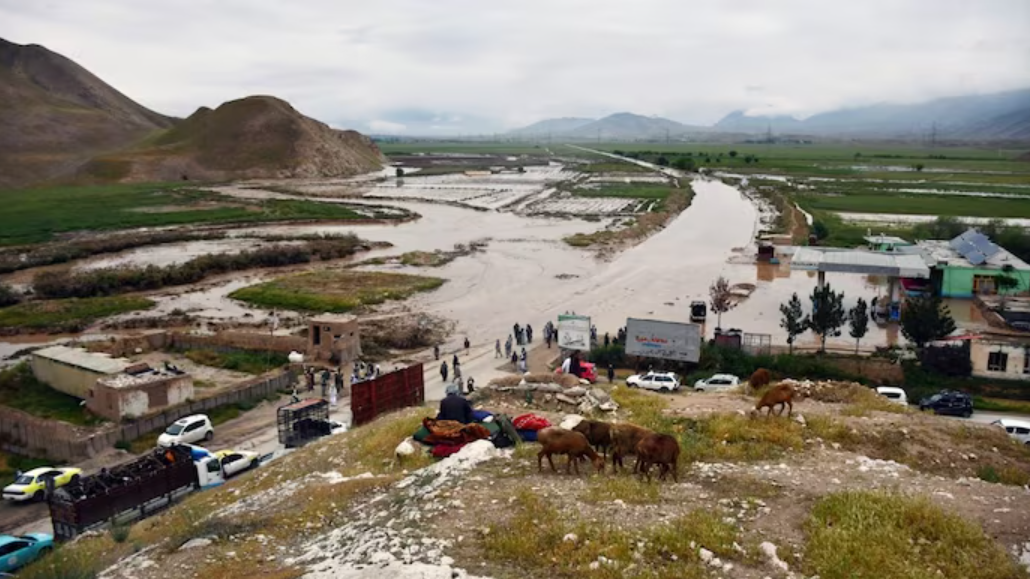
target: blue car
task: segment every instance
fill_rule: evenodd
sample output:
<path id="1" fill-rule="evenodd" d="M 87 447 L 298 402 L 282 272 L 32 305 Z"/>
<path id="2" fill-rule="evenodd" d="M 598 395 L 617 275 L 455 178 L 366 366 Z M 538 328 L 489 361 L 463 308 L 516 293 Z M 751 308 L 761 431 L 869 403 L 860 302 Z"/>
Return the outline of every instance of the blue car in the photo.
<path id="1" fill-rule="evenodd" d="M 40 533 L 33 533 L 23 536 L 0 535 L 0 572 L 7 573 L 12 572 L 38 558 L 53 549 L 53 539 L 52 535 Z"/>

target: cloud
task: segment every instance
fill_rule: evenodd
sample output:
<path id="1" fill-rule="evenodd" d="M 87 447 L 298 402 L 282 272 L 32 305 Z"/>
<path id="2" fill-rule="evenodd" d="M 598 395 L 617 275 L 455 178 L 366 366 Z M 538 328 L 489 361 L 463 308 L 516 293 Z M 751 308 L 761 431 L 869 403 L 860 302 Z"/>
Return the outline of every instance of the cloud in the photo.
<path id="1" fill-rule="evenodd" d="M 373 133 L 381 133 L 394 134 L 403 133 L 407 128 L 405 124 L 381 120 L 373 120 L 367 123 L 368 129 Z"/>
<path id="2" fill-rule="evenodd" d="M 805 116 L 833 108 L 887 101 L 909 102 L 959 94 L 991 92 L 1030 86 L 1030 3 L 1025 0 L 981 0 L 977 2 L 941 2 L 937 0 L 869 0 L 860 3 L 813 0 L 738 0 L 732 3 L 691 0 L 577 0 L 500 3 L 465 0 L 397 0 L 375 3 L 352 0 L 179 0 L 171 3 L 152 0 L 0 0 L 0 37 L 16 42 L 41 44 L 71 58 L 134 99 L 164 113 L 185 116 L 197 108 L 252 94 L 275 94 L 322 121 L 362 128 L 376 121 L 406 125 L 405 131 L 440 131 L 449 134 L 489 133 L 555 116 L 597 117 L 621 111 L 660 115 L 693 124 L 707 124 L 736 109 Z M 411 112 L 426 115 L 418 120 L 404 118 Z"/>

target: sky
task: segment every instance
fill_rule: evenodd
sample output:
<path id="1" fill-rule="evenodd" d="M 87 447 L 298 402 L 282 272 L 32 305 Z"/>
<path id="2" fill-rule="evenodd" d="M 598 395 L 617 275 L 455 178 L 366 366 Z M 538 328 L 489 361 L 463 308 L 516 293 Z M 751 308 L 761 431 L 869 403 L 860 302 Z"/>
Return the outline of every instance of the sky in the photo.
<path id="1" fill-rule="evenodd" d="M 1030 0 L 867 0 L 860 2 L 813 0 L 633 0 L 520 0 L 512 3 L 477 0 L 174 0 L 0 0 L 0 37 L 20 44 L 39 44 L 67 56 L 140 103 L 161 113 L 185 117 L 197 108 L 255 94 L 270 94 L 290 101 L 299 111 L 332 125 L 373 133 L 464 135 L 505 131 L 547 118 L 571 116 L 596 118 L 622 111 L 661 116 L 690 124 L 710 125 L 733 110 L 803 117 L 828 110 L 884 102 L 916 102 L 944 96 L 993 92 L 1030 87 Z"/>

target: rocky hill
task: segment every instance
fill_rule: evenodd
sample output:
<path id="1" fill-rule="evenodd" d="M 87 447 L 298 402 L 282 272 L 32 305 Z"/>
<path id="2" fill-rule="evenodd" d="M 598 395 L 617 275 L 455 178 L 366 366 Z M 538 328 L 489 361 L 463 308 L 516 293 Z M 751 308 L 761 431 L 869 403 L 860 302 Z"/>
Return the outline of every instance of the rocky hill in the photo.
<path id="1" fill-rule="evenodd" d="M 66 174 L 95 154 L 129 145 L 151 133 L 172 126 L 173 119 L 154 112 L 133 101 L 76 63 L 41 46 L 15 44 L 0 38 L 0 128 L 0 188 L 20 186 Z"/>
<path id="2" fill-rule="evenodd" d="M 334 176 L 347 176 L 381 169 L 384 158 L 372 139 L 354 131 L 339 131 L 301 114 L 288 103 L 272 96 L 253 96 L 221 104 L 217 109 L 202 107 L 185 120 L 133 148 L 93 159 L 80 170 L 79 177 L 97 180 L 133 181 L 206 180 Z"/>

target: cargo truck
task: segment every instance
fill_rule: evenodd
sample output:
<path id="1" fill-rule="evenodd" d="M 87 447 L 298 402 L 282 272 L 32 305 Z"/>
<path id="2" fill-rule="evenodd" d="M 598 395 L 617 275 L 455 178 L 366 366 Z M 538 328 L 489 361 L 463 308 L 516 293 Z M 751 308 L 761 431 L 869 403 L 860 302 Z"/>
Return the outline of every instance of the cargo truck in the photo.
<path id="1" fill-rule="evenodd" d="M 130 462 L 79 479 L 49 493 L 48 501 L 55 539 L 59 541 L 69 540 L 84 532 L 114 524 L 124 524 L 139 520 L 165 508 L 192 492 L 222 484 L 225 480 L 223 468 L 218 458 L 203 448 L 187 445 L 175 445 L 167 448 L 158 448 Z"/>

